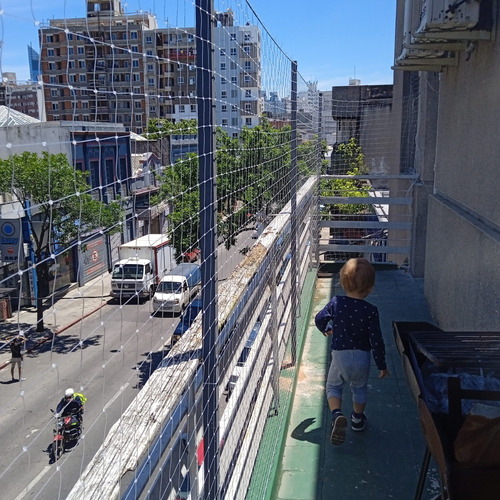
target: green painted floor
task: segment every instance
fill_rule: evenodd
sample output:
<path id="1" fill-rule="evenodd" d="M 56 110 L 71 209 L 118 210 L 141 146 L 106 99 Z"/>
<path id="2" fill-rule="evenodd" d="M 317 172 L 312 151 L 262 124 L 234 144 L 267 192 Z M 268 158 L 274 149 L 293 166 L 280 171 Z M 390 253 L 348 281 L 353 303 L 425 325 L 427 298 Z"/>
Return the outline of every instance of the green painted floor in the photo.
<path id="1" fill-rule="evenodd" d="M 280 499 L 348 500 L 353 499 L 400 500 L 413 499 L 425 447 L 417 416 L 416 406 L 407 388 L 399 354 L 394 343 L 392 321 L 424 321 L 433 322 L 423 296 L 423 282 L 398 269 L 379 267 L 377 273 L 375 289 L 367 300 L 378 306 L 386 346 L 388 367 L 391 373 L 390 379 L 378 380 L 376 367 L 372 366 L 367 409 L 368 424 L 365 432 L 355 433 L 348 428 L 345 444 L 333 447 L 329 441 L 330 415 L 327 406 L 324 388 L 329 359 L 329 341 L 314 327 L 314 316 L 334 294 L 341 292 L 337 273 L 322 273 L 318 279 L 300 366 L 299 378 L 293 402 L 283 457 L 276 476 L 273 498 Z M 440 492 L 436 471 L 431 466 L 422 500 L 435 498 Z M 350 393 L 344 393 L 344 415 L 349 416 L 352 409 Z"/>

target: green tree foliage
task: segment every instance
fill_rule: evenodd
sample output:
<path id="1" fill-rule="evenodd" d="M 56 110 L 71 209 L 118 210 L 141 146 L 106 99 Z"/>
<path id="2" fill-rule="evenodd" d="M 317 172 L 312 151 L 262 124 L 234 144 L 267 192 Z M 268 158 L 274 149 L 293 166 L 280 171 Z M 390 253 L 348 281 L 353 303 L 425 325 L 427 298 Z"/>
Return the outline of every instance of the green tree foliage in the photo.
<path id="1" fill-rule="evenodd" d="M 368 197 L 369 186 L 358 179 L 334 179 L 330 180 L 321 180 L 321 192 L 323 196 L 362 197 Z M 357 145 L 356 140 L 352 137 L 348 143 L 340 144 L 338 148 L 342 158 L 346 163 L 348 167 L 347 175 L 355 176 L 368 173 L 368 169 L 365 163 L 361 147 Z M 349 215 L 362 213 L 366 211 L 366 206 L 362 204 L 333 204 L 330 210 L 333 213 L 340 213 Z"/>
<path id="2" fill-rule="evenodd" d="M 51 255 L 56 254 L 56 245 L 65 245 L 78 237 L 97 228 L 105 228 L 111 232 L 119 230 L 117 225 L 122 216 L 120 205 L 115 202 L 108 205 L 94 199 L 90 194 L 90 187 L 87 183 L 87 174 L 77 170 L 69 164 L 66 156 L 62 154 L 49 154 L 45 152 L 40 156 L 35 153 L 25 152 L 19 155 L 14 155 L 6 159 L 0 159 L 0 192 L 11 193 L 14 200 L 19 202 L 25 212 L 25 217 L 31 230 L 33 250 L 35 257 L 37 283 L 48 283 L 48 268 L 53 262 Z M 43 313 L 41 292 L 39 287 L 37 295 L 37 331 L 43 331 Z"/>
<path id="3" fill-rule="evenodd" d="M 170 120 L 159 118 L 154 118 L 149 120 L 147 130 L 148 139 L 159 139 L 167 135 L 177 134 L 182 135 L 197 135 L 197 120 L 193 119 L 181 120 L 175 123 Z"/>

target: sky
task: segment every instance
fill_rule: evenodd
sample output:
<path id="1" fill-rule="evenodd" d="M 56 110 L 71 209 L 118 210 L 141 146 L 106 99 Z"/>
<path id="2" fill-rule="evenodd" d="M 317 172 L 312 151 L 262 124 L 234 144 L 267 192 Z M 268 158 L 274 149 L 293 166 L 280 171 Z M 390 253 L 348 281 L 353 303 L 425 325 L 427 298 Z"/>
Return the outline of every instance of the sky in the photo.
<path id="1" fill-rule="evenodd" d="M 358 79 L 365 85 L 380 84 L 391 84 L 393 80 L 394 42 L 396 0 L 271 0 L 214 0 L 214 9 L 224 12 L 229 7 L 244 17 L 244 13 L 254 11 L 267 31 L 290 59 L 296 60 L 300 76 L 307 81 L 316 82 L 318 90 L 331 90 L 332 86 L 348 85 L 350 77 Z M 52 18 L 59 19 L 86 16 L 86 0 L 0 0 L 0 72 L 15 72 L 19 82 L 29 80 L 27 45 L 32 44 L 35 50 L 39 51 L 37 28 Z M 160 28 L 170 26 L 193 26 L 194 0 L 123 0 L 122 5 L 127 13 L 135 13 L 141 10 L 156 14 Z"/>

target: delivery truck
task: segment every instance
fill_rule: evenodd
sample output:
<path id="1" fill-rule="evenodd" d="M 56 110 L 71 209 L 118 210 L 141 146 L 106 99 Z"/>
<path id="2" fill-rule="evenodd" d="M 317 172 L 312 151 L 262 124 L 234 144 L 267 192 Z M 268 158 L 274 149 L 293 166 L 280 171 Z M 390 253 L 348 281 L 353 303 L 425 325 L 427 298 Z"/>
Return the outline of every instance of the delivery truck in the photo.
<path id="1" fill-rule="evenodd" d="M 185 309 L 201 288 L 201 273 L 199 265 L 191 263 L 183 263 L 178 265 L 164 276 L 160 282 L 153 297 L 153 311 L 160 313 L 168 313 L 179 314 Z"/>
<path id="2" fill-rule="evenodd" d="M 147 299 L 152 297 L 162 277 L 176 265 L 175 250 L 170 244 L 169 239 L 165 234 L 149 234 L 123 244 L 119 248 L 119 261 L 114 264 L 111 280 L 111 296 L 116 299 L 125 300 L 135 295 L 140 299 Z"/>

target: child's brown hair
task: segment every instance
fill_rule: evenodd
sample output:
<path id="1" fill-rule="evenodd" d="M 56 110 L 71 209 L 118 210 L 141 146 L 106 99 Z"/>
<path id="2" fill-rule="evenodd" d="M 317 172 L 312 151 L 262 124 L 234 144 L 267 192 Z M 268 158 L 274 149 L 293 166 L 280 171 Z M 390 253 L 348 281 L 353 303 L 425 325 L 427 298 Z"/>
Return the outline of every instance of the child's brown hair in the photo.
<path id="1" fill-rule="evenodd" d="M 371 263 L 363 258 L 352 258 L 347 261 L 340 271 L 340 284 L 347 293 L 354 293 L 358 295 L 362 298 L 366 297 L 370 293 L 374 286 L 375 282 L 375 271 Z"/>

